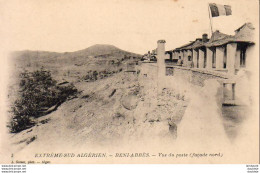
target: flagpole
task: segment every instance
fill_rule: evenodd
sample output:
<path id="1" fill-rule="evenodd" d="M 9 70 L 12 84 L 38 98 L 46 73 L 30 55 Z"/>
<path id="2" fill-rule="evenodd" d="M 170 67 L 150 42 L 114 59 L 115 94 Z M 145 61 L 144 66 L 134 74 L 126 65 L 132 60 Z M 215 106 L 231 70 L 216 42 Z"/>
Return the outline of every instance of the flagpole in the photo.
<path id="1" fill-rule="evenodd" d="M 212 17 L 211 16 L 209 2 L 208 4 L 208 9 L 210 22 L 211 32 L 211 37 L 213 35 L 212 22 Z"/>

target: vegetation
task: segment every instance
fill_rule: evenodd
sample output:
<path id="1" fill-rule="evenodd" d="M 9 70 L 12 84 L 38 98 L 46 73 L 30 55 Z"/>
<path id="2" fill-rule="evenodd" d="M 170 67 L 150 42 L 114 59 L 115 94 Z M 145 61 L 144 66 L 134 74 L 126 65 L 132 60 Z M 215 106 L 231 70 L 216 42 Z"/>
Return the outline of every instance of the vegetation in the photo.
<path id="1" fill-rule="evenodd" d="M 12 108 L 13 116 L 9 124 L 10 131 L 14 133 L 18 132 L 33 126 L 35 123 L 34 119 L 40 116 L 47 115 L 45 114 L 49 113 L 48 109 L 52 107 L 56 108 L 67 99 L 72 96 L 73 96 L 77 93 L 77 89 L 71 84 L 66 86 L 60 85 L 53 79 L 50 72 L 45 70 L 43 69 L 32 72 L 24 72 L 20 74 L 21 81 L 19 85 L 20 89 L 18 99 L 14 103 Z"/>
<path id="2" fill-rule="evenodd" d="M 118 73 L 122 71 L 122 68 L 118 69 L 120 70 L 110 70 L 112 71 L 107 70 L 99 71 L 100 72 L 89 70 L 91 71 L 88 71 L 86 76 L 84 76 L 84 80 L 88 82 L 90 82 L 95 81 L 99 79 L 103 79 L 113 75 L 113 74 Z"/>

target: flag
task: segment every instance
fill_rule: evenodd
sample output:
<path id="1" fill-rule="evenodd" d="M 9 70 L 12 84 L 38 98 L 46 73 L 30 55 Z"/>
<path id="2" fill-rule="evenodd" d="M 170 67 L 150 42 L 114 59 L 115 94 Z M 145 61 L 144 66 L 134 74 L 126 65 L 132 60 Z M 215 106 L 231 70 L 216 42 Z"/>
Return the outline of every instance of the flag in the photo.
<path id="1" fill-rule="evenodd" d="M 221 5 L 213 3 L 210 3 L 209 5 L 211 13 L 212 18 L 213 17 L 217 17 L 222 15 L 229 16 L 227 15 L 232 15 L 232 13 L 231 6 L 227 5 Z"/>

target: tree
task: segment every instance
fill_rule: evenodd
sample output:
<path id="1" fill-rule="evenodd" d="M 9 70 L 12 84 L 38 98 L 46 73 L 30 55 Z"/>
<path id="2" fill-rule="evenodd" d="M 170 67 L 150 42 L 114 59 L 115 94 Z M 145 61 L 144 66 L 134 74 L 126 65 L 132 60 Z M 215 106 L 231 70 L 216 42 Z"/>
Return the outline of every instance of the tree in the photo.
<path id="1" fill-rule="evenodd" d="M 28 72 L 26 71 L 20 74 L 20 78 L 21 78 L 19 86 L 20 87 L 18 99 L 14 103 L 13 108 L 12 106 L 12 111 L 14 115 L 11 120 L 9 124 L 10 130 L 12 132 L 18 132 L 25 129 L 29 128 L 35 124 L 34 119 L 38 117 L 46 114 L 46 110 L 51 107 L 56 105 L 58 106 L 65 101 L 68 97 L 77 94 L 77 89 L 72 85 L 62 86 L 58 85 L 56 81 L 52 78 L 50 71 L 47 71 L 42 68 L 41 69 L 33 72 Z"/>

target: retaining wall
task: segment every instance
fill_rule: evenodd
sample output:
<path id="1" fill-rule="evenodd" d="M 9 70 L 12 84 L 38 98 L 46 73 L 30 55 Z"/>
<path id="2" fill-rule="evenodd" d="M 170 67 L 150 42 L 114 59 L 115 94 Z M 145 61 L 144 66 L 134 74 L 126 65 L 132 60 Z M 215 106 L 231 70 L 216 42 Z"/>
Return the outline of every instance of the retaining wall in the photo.
<path id="1" fill-rule="evenodd" d="M 228 77 L 224 74 L 214 73 L 216 72 L 203 71 L 199 69 L 194 69 L 179 67 L 173 67 L 173 76 L 178 77 L 180 77 L 189 82 L 195 85 L 197 85 L 203 87 L 204 85 L 204 81 L 208 79 L 228 79 Z"/>

